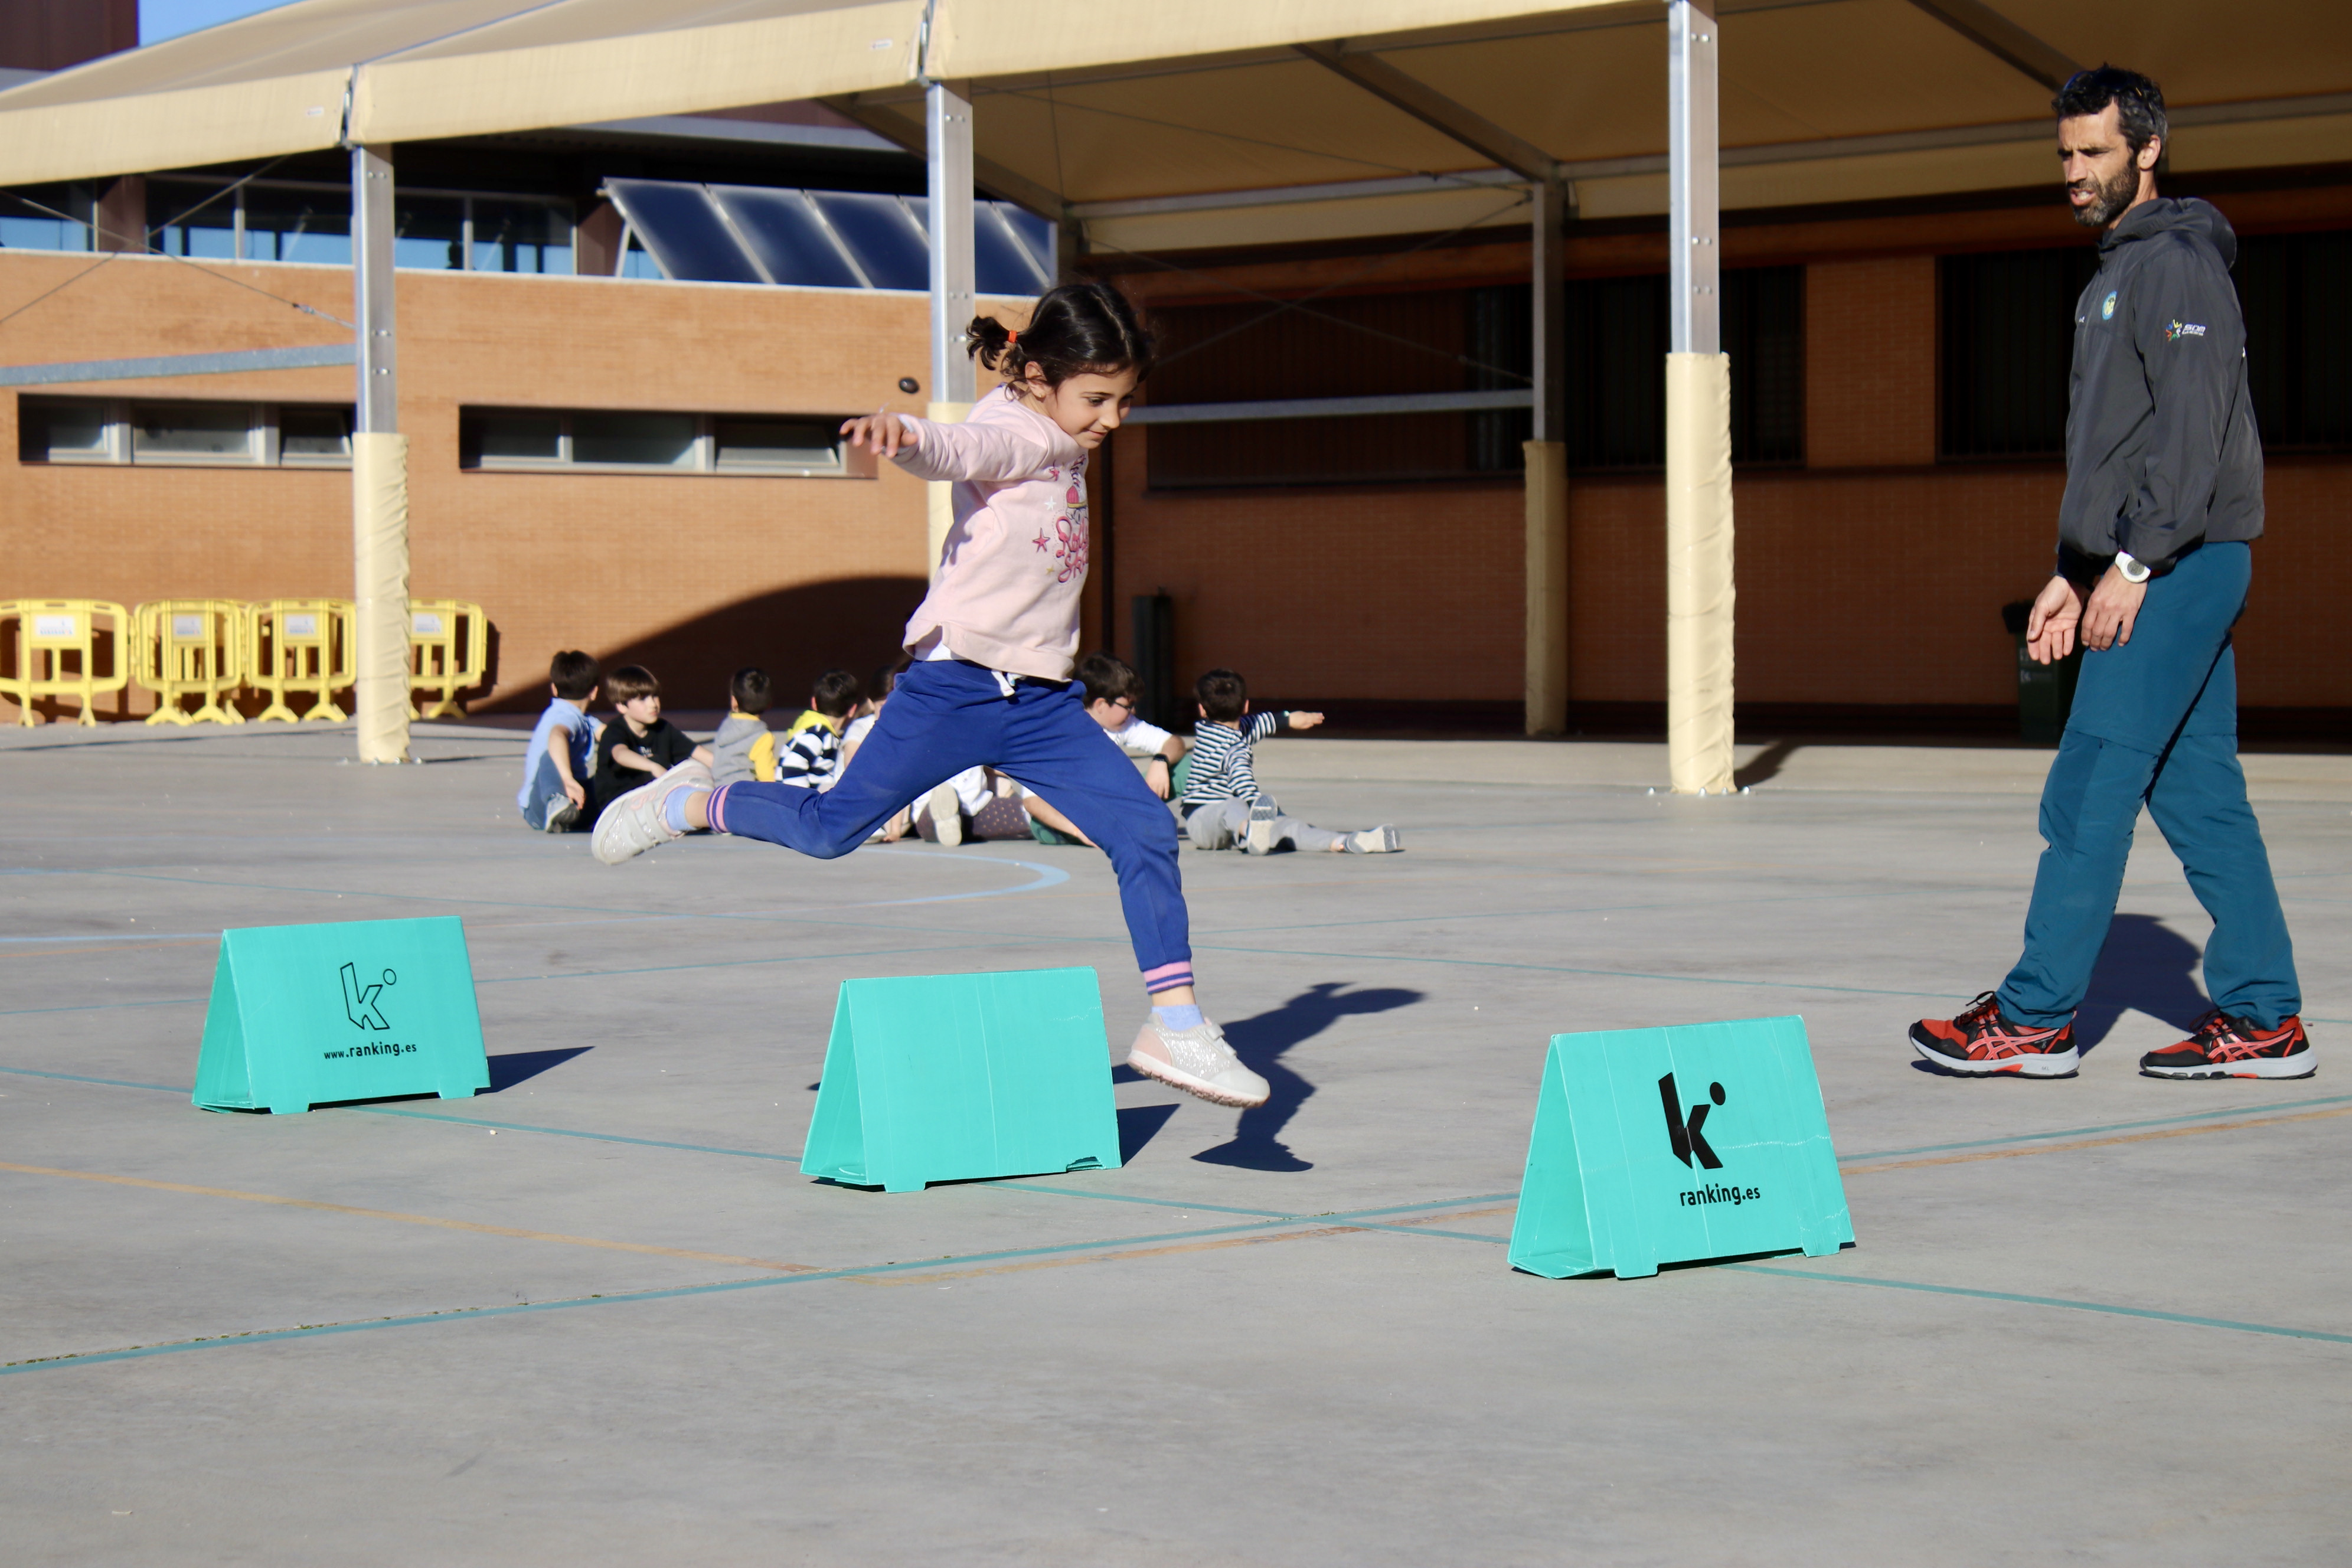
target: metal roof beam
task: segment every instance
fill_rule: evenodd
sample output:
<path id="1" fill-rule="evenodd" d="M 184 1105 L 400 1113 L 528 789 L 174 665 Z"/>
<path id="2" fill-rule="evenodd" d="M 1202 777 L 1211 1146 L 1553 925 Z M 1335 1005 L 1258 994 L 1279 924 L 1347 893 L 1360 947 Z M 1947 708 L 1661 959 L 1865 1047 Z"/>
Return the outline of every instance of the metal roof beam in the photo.
<path id="1" fill-rule="evenodd" d="M 1499 165 L 1532 181 L 1549 182 L 1558 177 L 1556 161 L 1546 152 L 1372 54 L 1349 53 L 1340 41 L 1297 45 L 1297 52 Z"/>
<path id="2" fill-rule="evenodd" d="M 2053 92 L 2081 68 L 2064 54 L 1979 0 L 1910 0 L 1914 5 Z"/>
<path id="3" fill-rule="evenodd" d="M 1014 204 L 1051 222 L 1063 222 L 1067 203 L 1059 194 L 990 159 L 975 154 L 972 161 L 975 184 L 993 196 Z M 850 94 L 819 100 L 823 104 L 926 162 L 929 154 L 927 128 L 888 110 Z"/>

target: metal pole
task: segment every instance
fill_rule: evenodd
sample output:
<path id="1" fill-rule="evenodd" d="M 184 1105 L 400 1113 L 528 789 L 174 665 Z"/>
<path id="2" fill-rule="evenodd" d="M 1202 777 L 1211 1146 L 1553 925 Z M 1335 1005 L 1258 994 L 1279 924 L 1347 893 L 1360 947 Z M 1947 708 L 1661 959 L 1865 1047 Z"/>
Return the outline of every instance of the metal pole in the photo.
<path id="1" fill-rule="evenodd" d="M 1711 13 L 1714 0 L 1670 0 L 1668 10 L 1670 125 L 1669 129 L 1671 352 L 1712 354 L 1720 352 L 1718 116 L 1717 24 Z"/>
<path id="2" fill-rule="evenodd" d="M 352 242 L 358 337 L 353 440 L 355 594 L 352 647 L 358 750 L 363 762 L 396 763 L 407 760 L 410 708 L 406 444 L 398 433 L 394 251 L 394 228 L 393 158 L 387 147 L 352 147 Z"/>
<path id="3" fill-rule="evenodd" d="M 1565 246 L 1569 193 L 1563 182 L 1548 179 L 1531 187 L 1531 379 L 1534 402 L 1530 440 L 1525 445 L 1525 730 L 1529 736 L 1564 733 L 1568 704 L 1568 592 L 1569 499 L 1565 448 L 1567 418 Z"/>
<path id="4" fill-rule="evenodd" d="M 975 366 L 964 342 L 964 333 L 975 312 L 972 117 L 971 104 L 944 83 L 933 82 L 926 88 L 929 195 L 931 381 L 928 416 L 936 421 L 961 421 L 976 395 Z M 952 519 L 950 485 L 932 483 L 929 497 L 928 569 L 935 576 Z"/>
<path id="5" fill-rule="evenodd" d="M 1671 787 L 1678 794 L 1722 794 L 1733 788 L 1735 596 L 1729 363 L 1720 351 L 1717 27 L 1710 0 L 1670 0 L 1668 10 L 1670 133 L 1670 349 L 1666 363 L 1667 756 Z"/>

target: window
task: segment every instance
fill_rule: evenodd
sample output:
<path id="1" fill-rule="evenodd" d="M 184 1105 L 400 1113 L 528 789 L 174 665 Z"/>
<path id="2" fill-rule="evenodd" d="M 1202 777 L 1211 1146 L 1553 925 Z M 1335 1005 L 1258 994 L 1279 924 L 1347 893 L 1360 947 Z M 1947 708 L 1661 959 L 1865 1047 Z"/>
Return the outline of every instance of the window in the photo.
<path id="1" fill-rule="evenodd" d="M 188 400 L 134 400 L 25 396 L 19 399 L 19 460 L 31 463 L 177 466 L 349 467 L 352 411 L 346 406 Z"/>
<path id="2" fill-rule="evenodd" d="M 1528 388 L 1532 357 L 1530 289 L 1514 286 L 1317 300 L 1281 313 L 1263 303 L 1167 308 L 1157 313 L 1163 357 L 1150 384 L 1154 404 L 1179 404 Z M 1532 412 L 1508 409 L 1238 423 L 1155 425 L 1150 439 L 1150 484 L 1161 489 L 1253 485 L 1433 481 L 1509 476 L 1521 470 Z M 1571 281 L 1567 296 L 1568 464 L 1578 471 L 1655 468 L 1664 462 L 1664 360 L 1668 342 L 1664 276 Z M 1802 268 L 1778 267 L 1726 273 L 1723 284 L 1723 343 L 1732 361 L 1733 460 L 1742 464 L 1801 462 L 1803 418 Z"/>
<path id="3" fill-rule="evenodd" d="M 2273 451 L 2324 450 L 2352 447 L 2352 385 L 2344 368 L 2352 363 L 2352 300 L 2347 300 L 2346 280 L 2352 278 L 2352 231 L 2243 237 L 2234 272 L 2245 317 L 2250 391 L 2265 448 Z"/>
<path id="4" fill-rule="evenodd" d="M 21 187 L 15 191 L 0 193 L 0 248 L 87 252 L 91 250 L 95 197 L 89 186 L 75 184 Z"/>
<path id="5" fill-rule="evenodd" d="M 583 470 L 618 473 L 709 473 L 814 478 L 873 476 L 867 454 L 844 452 L 837 431 L 842 418 L 607 411 L 565 411 L 471 408 L 462 411 L 460 424 L 461 465 L 471 469 L 539 471 Z"/>
<path id="6" fill-rule="evenodd" d="M 2099 264 L 2095 247 L 2077 247 L 1940 258 L 1940 454 L 1947 459 L 2017 458 L 2063 455 L 2076 305 Z"/>
<path id="7" fill-rule="evenodd" d="M 625 253 L 623 276 L 656 276 L 683 280 L 919 291 L 929 289 L 928 201 L 923 197 L 615 178 L 603 191 L 625 217 L 631 245 L 647 247 L 648 258 L 633 247 Z M 1052 226 L 1012 204 L 977 200 L 973 205 L 976 281 L 981 294 L 1029 298 L 1052 286 L 1054 267 Z"/>
<path id="8" fill-rule="evenodd" d="M 255 180 L 234 185 L 226 180 L 177 176 L 149 180 L 147 220 L 157 249 L 184 257 L 351 265 L 349 186 L 326 181 Z M 572 205 L 558 198 L 394 186 L 394 266 L 405 268 L 569 274 L 572 269 Z"/>

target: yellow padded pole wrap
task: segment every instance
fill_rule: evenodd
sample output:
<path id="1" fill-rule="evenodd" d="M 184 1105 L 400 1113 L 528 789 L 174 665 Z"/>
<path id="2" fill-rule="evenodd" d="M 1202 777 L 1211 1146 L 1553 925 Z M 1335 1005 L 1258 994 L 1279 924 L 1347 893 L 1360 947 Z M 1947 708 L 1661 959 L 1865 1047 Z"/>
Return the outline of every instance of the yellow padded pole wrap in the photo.
<path id="1" fill-rule="evenodd" d="M 1525 727 L 1528 736 L 1558 735 L 1565 732 L 1568 698 L 1569 496 L 1565 443 L 1550 441 L 1524 442 L 1526 542 Z"/>
<path id="2" fill-rule="evenodd" d="M 953 524 L 951 482 L 934 482 L 928 483 L 927 577 L 936 582 L 947 537 Z M 933 402 L 929 404 L 924 416 L 936 423 L 962 423 L 974 405 L 962 402 Z"/>
<path id="3" fill-rule="evenodd" d="M 1670 783 L 1675 794 L 1722 793 L 1732 789 L 1735 584 L 1728 356 L 1720 354 L 1669 353 L 1666 362 L 1667 704 Z"/>
<path id="4" fill-rule="evenodd" d="M 410 658 L 407 437 L 392 433 L 357 433 L 352 437 L 355 584 L 354 648 L 354 704 L 359 755 L 363 762 L 398 763 L 407 760 L 409 748 Z"/>

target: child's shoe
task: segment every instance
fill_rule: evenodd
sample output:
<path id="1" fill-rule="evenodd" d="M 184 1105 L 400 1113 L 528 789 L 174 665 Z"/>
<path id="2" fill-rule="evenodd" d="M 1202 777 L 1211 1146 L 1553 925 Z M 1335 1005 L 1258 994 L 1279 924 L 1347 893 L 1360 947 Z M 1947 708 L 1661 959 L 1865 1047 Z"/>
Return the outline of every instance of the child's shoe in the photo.
<path id="1" fill-rule="evenodd" d="M 560 834 L 569 831 L 580 814 L 580 809 L 566 797 L 558 799 L 551 803 L 545 814 L 543 831 L 550 834 Z"/>
<path id="2" fill-rule="evenodd" d="M 936 842 L 945 847 L 958 847 L 963 841 L 961 801 L 951 783 L 942 783 L 932 790 L 927 798 L 926 805 Z"/>
<path id="3" fill-rule="evenodd" d="M 622 795 L 606 806 L 596 826 L 591 846 L 597 860 L 614 866 L 656 845 L 685 836 L 667 824 L 664 812 L 668 797 L 683 787 L 708 791 L 713 787 L 709 767 L 691 759 L 674 767 L 660 777 Z"/>
<path id="4" fill-rule="evenodd" d="M 1241 1063 L 1225 1040 L 1221 1027 L 1209 1020 L 1182 1032 L 1167 1028 L 1155 1018 L 1148 1016 L 1130 1050 L 1128 1065 L 1139 1073 L 1218 1104 L 1247 1109 L 1264 1104 L 1271 1093 L 1268 1081 Z"/>
<path id="5" fill-rule="evenodd" d="M 1349 834 L 1342 839 L 1345 852 L 1354 854 L 1378 854 L 1397 852 L 1402 848 L 1398 828 L 1389 825 L 1381 826 Z"/>
<path id="6" fill-rule="evenodd" d="M 1271 796 L 1260 795 L 1253 801 L 1239 847 L 1245 855 L 1262 856 L 1273 853 L 1276 842 L 1276 826 L 1280 815 L 1278 805 Z"/>

